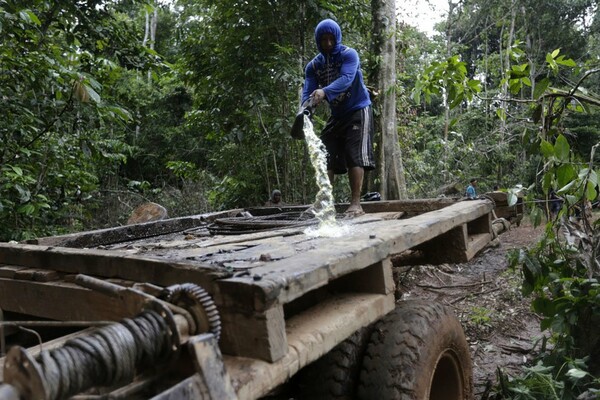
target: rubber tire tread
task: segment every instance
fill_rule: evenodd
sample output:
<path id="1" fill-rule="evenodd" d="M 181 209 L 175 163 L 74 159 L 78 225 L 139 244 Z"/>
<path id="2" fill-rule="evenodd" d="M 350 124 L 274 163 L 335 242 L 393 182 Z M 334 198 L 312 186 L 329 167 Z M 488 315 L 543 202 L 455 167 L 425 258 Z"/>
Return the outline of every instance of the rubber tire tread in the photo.
<path id="1" fill-rule="evenodd" d="M 368 326 L 357 331 L 315 362 L 302 369 L 298 375 L 298 386 L 299 392 L 296 399 L 303 400 L 350 400 L 355 399 L 355 395 L 358 384 L 359 375 L 361 368 L 361 363 L 371 331 Z"/>
<path id="2" fill-rule="evenodd" d="M 395 309 L 376 323 L 371 334 L 363 360 L 357 397 L 366 400 L 380 399 L 393 400 L 423 400 L 429 398 L 431 382 L 439 357 L 447 351 L 454 355 L 461 376 L 463 390 L 461 394 L 463 399 L 471 399 L 473 391 L 472 367 L 469 347 L 459 321 L 450 309 L 438 303 L 421 300 L 406 300 L 398 303 Z"/>

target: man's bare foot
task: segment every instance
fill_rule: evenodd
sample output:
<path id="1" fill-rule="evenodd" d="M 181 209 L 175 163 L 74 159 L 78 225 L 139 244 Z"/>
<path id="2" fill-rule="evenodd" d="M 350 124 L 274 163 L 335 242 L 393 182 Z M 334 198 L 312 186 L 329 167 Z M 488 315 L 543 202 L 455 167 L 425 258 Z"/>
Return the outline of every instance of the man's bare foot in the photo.
<path id="1" fill-rule="evenodd" d="M 346 211 L 345 210 L 344 214 L 351 217 L 357 217 L 365 214 L 361 206 L 359 205 L 350 205 Z"/>

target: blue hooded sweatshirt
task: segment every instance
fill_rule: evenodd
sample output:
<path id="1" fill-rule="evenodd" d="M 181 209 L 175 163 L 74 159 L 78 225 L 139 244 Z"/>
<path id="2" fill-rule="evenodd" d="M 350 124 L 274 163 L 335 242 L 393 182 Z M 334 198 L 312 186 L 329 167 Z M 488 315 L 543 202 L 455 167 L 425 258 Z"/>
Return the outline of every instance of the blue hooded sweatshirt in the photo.
<path id="1" fill-rule="evenodd" d="M 355 111 L 366 107 L 371 104 L 368 92 L 363 80 L 358 53 L 352 48 L 342 45 L 342 34 L 339 25 L 331 19 L 325 19 L 318 24 L 315 30 L 315 40 L 320 53 L 308 63 L 305 69 L 305 79 L 302 96 L 302 104 L 308 99 L 313 91 L 319 88 L 323 89 L 331 109 L 332 118 L 341 118 Z M 321 36 L 326 33 L 334 34 L 337 43 L 329 54 L 324 53 L 320 45 Z"/>

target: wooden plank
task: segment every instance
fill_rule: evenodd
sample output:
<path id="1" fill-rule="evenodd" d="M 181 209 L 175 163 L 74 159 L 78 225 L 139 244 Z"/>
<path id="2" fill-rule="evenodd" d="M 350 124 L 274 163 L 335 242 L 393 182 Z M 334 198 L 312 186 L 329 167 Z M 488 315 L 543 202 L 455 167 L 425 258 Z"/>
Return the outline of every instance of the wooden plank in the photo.
<path id="1" fill-rule="evenodd" d="M 16 272 L 21 271 L 19 270 L 27 269 L 27 267 L 17 266 L 3 265 L 1 266 L 0 267 L 0 278 L 12 278 L 14 277 Z"/>
<path id="2" fill-rule="evenodd" d="M 217 218 L 227 216 L 232 216 L 242 211 L 242 209 L 174 218 L 150 222 L 78 233 L 33 239 L 25 242 L 29 244 L 78 248 L 93 247 L 114 243 L 116 243 L 181 231 L 201 226 Z"/>
<path id="3" fill-rule="evenodd" d="M 193 356 L 192 358 L 196 369 L 204 382 L 208 392 L 208 396 L 203 398 L 214 400 L 233 400 L 238 399 L 231 384 L 230 376 L 224 366 L 221 353 L 216 340 L 213 335 L 199 335 L 191 338 L 188 344 L 188 348 Z"/>
<path id="4" fill-rule="evenodd" d="M 244 312 L 235 307 L 230 308 L 220 307 L 221 314 L 222 330 L 220 343 L 223 353 L 237 355 L 265 360 L 271 362 L 275 361 L 283 357 L 288 350 L 287 339 L 285 333 L 286 323 L 284 317 L 283 306 L 279 305 L 261 312 Z"/>
<path id="5" fill-rule="evenodd" d="M 419 246 L 418 249 L 422 251 L 424 258 L 424 262 L 430 264 L 440 264 L 448 262 L 467 262 L 466 255 L 468 247 L 468 234 L 466 224 L 463 224 Z"/>
<path id="6" fill-rule="evenodd" d="M 25 269 L 20 269 L 15 272 L 12 278 L 22 280 L 29 280 L 41 282 L 46 282 L 55 281 L 60 278 L 59 274 L 55 271 L 51 270 L 44 270 L 32 268 L 23 268 Z"/>
<path id="7" fill-rule="evenodd" d="M 324 302 L 302 314 L 289 319 L 287 328 L 288 344 L 288 351 L 283 358 L 274 363 L 238 357 L 224 356 L 224 361 L 239 399 L 256 399 L 265 395 L 288 379 L 303 367 L 316 360 L 326 353 L 357 330 L 369 325 L 393 309 L 395 305 L 394 294 L 385 295 L 369 294 L 344 294 Z M 180 385 L 186 385 L 184 380 Z"/>
<path id="8" fill-rule="evenodd" d="M 492 202 L 485 200 L 457 202 L 445 208 L 411 218 L 394 221 L 379 221 L 367 224 L 353 226 L 352 231 L 341 240 L 337 238 L 319 238 L 312 241 L 305 238 L 296 244 L 298 254 L 287 259 L 277 260 L 252 269 L 250 274 L 225 279 L 219 283 L 222 295 L 230 298 L 223 301 L 235 301 L 233 297 L 244 298 L 247 305 L 252 303 L 256 311 L 268 309 L 276 302 L 283 304 L 290 302 L 305 293 L 323 286 L 343 275 L 356 271 L 381 260 L 426 242 L 470 221 L 489 214 L 492 209 Z"/>
<path id="9" fill-rule="evenodd" d="M 197 372 L 191 376 L 170 388 L 152 397 L 151 400 L 171 400 L 194 399 L 210 399 L 209 393 L 201 376 Z"/>
<path id="10" fill-rule="evenodd" d="M 483 233 L 481 234 L 477 234 L 469 236 L 468 248 L 465 254 L 466 261 L 465 262 L 470 260 L 480 251 L 484 248 L 491 242 L 493 238 L 492 234 Z"/>
<path id="11" fill-rule="evenodd" d="M 220 277 L 230 276 L 231 272 L 213 267 L 209 267 L 193 260 L 175 261 L 148 257 L 132 256 L 122 252 L 114 251 L 88 249 L 56 248 L 49 246 L 43 246 L 19 244 L 0 243 L 0 263 L 43 269 L 49 269 L 66 273 L 83 274 L 107 278 L 117 278 L 142 282 L 146 282 L 162 286 L 168 286 L 176 283 L 187 282 L 198 284 L 210 292 L 213 286 L 213 281 Z"/>
<path id="12" fill-rule="evenodd" d="M 361 206 L 366 213 L 385 212 L 404 212 L 410 215 L 416 215 L 439 210 L 456 203 L 456 200 L 451 198 L 432 198 L 430 199 L 400 200 L 390 201 L 361 202 Z"/>
<path id="13" fill-rule="evenodd" d="M 393 276 L 391 259 L 389 257 L 366 268 L 344 276 L 334 282 L 335 287 L 341 290 L 352 292 L 359 292 L 383 294 L 386 295 L 394 292 L 395 286 Z"/>
<path id="14" fill-rule="evenodd" d="M 393 212 L 405 212 L 414 215 L 441 209 L 449 205 L 456 203 L 456 200 L 451 198 L 433 198 L 429 199 L 400 200 L 384 201 L 361 202 L 361 206 L 366 213 Z M 298 206 L 266 207 L 259 207 L 247 208 L 246 211 L 255 216 L 271 215 L 283 212 L 300 212 L 305 210 L 310 206 L 304 205 Z M 349 207 L 349 203 L 339 203 L 335 205 L 337 213 L 343 213 Z"/>
<path id="15" fill-rule="evenodd" d="M 169 253 L 164 258 L 131 256 L 121 252 L 100 250 L 56 248 L 41 246 L 0 244 L 0 263 L 52 269 L 68 273 L 83 273 L 94 276 L 146 282 L 161 286 L 185 282 L 197 283 L 213 294 L 223 320 L 223 336 L 224 352 L 256 357 L 272 361 L 282 357 L 286 349 L 285 325 L 282 306 L 295 300 L 340 278 L 381 262 L 393 255 L 416 246 L 491 213 L 491 201 L 457 202 L 442 209 L 408 219 L 385 221 L 377 218 L 372 222 L 351 226 L 344 238 L 326 237 L 311 237 L 302 234 L 267 239 L 290 244 L 294 249 L 279 260 L 275 257 L 249 269 L 245 275 L 232 277 L 230 272 L 217 274 L 218 268 L 211 269 L 187 254 L 184 260 L 177 258 L 177 252 Z M 378 293 L 389 292 L 391 288 L 389 275 L 381 268 L 379 277 L 370 281 L 364 279 L 364 287 L 355 284 L 351 290 L 368 290 Z M 253 340 L 241 340 L 249 332 Z"/>
<path id="16" fill-rule="evenodd" d="M 0 309 L 13 312 L 62 321 L 74 320 L 87 321 L 93 321 L 110 320 L 117 321 L 125 317 L 134 316 L 142 310 L 127 310 L 127 303 L 120 299 L 109 297 L 97 292 L 82 288 L 76 285 L 62 282 L 47 283 L 0 278 Z"/>

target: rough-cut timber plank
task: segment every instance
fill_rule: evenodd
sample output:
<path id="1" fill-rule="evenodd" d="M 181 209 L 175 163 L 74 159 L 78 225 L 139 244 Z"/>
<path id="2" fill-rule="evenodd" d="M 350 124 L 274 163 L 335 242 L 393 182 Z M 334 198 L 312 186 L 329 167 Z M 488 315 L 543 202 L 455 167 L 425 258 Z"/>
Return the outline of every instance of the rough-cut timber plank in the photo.
<path id="1" fill-rule="evenodd" d="M 185 282 L 198 283 L 213 295 L 224 320 L 224 342 L 229 343 L 235 352 L 249 352 L 253 355 L 274 361 L 286 351 L 281 307 L 340 278 L 381 262 L 391 256 L 430 240 L 482 217 L 488 218 L 493 206 L 490 201 L 479 200 L 454 203 L 445 208 L 407 219 L 389 221 L 378 219 L 368 223 L 352 225 L 343 238 L 312 237 L 302 234 L 265 239 L 265 243 L 273 241 L 273 256 L 234 277 L 226 268 L 211 267 L 195 259 L 192 253 L 187 252 L 184 259 L 174 250 L 165 251 L 164 256 L 142 257 L 129 255 L 123 252 L 102 250 L 55 248 L 43 246 L 0 244 L 0 263 L 55 270 L 67 273 L 82 273 L 98 277 L 123 279 L 150 283 L 161 286 Z M 389 277 L 383 276 L 362 286 L 356 284 L 350 291 L 366 290 L 378 293 L 389 291 Z M 232 338 L 241 333 L 231 331 L 236 326 L 241 326 L 256 336 L 256 348 L 237 345 Z M 473 229 L 477 230 L 485 223 L 475 223 Z M 243 242 L 239 242 L 240 248 L 244 248 Z M 283 255 L 277 257 L 276 251 Z"/>
<path id="2" fill-rule="evenodd" d="M 480 234 L 474 234 L 469 237 L 468 248 L 466 252 L 466 260 L 462 262 L 470 261 L 476 254 L 484 248 L 491 242 L 492 238 L 492 234 L 486 233 L 482 233 Z"/>
<path id="3" fill-rule="evenodd" d="M 25 280 L 29 280 L 41 282 L 46 282 L 55 281 L 60 278 L 59 274 L 55 271 L 51 270 L 44 270 L 32 268 L 26 268 L 15 271 L 13 279 Z"/>
<path id="4" fill-rule="evenodd" d="M 288 352 L 283 358 L 273 364 L 262 361 L 236 357 L 224 356 L 225 365 L 232 379 L 232 383 L 240 400 L 260 398 L 295 374 L 298 370 L 319 358 L 357 330 L 367 326 L 392 310 L 395 305 L 393 294 L 386 295 L 366 294 L 346 294 L 327 301 L 312 309 L 291 319 L 288 323 L 287 329 L 288 341 Z"/>
<path id="5" fill-rule="evenodd" d="M 27 267 L 17 266 L 2 265 L 1 267 L 0 265 L 0 278 L 13 278 L 18 271 L 22 270 L 27 269 Z"/>
<path id="6" fill-rule="evenodd" d="M 189 260 L 175 262 L 158 258 L 131 256 L 123 252 L 88 249 L 56 248 L 45 246 L 18 244 L 0 243 L 0 263 L 34 268 L 49 269 L 67 273 L 78 273 L 107 278 L 118 278 L 151 283 L 162 286 L 185 282 L 196 283 L 210 291 L 214 279 L 230 275 L 229 272 L 212 268 L 206 268 L 200 263 Z"/>
<path id="7" fill-rule="evenodd" d="M 58 236 L 40 238 L 27 241 L 27 243 L 41 245 L 80 248 L 91 247 L 155 236 L 184 230 L 200 226 L 219 217 L 233 216 L 243 210 L 240 209 L 221 212 L 174 218 L 144 223 L 104 229 Z"/>
<path id="8" fill-rule="evenodd" d="M 235 308 L 227 308 L 221 307 L 220 311 L 222 326 L 221 338 L 220 343 L 223 353 L 241 355 L 273 362 L 283 357 L 288 349 L 285 331 L 286 323 L 284 319 L 283 306 L 275 306 L 262 312 L 243 313 Z"/>
<path id="9" fill-rule="evenodd" d="M 433 198 L 431 199 L 399 200 L 385 201 L 361 202 L 361 206 L 366 213 L 392 212 L 405 212 L 414 215 L 436 210 L 440 209 L 447 206 L 455 203 L 456 199 L 446 198 Z M 283 212 L 300 212 L 306 210 L 308 206 L 303 205 L 299 206 L 265 207 L 257 207 L 245 209 L 254 216 L 258 216 L 271 215 Z M 342 213 L 349 207 L 349 203 L 336 204 L 336 211 Z"/>
<path id="10" fill-rule="evenodd" d="M 342 277 L 335 281 L 335 287 L 342 291 L 360 292 L 369 293 L 374 293 L 387 295 L 393 292 L 395 288 L 395 284 L 393 278 L 391 258 L 387 258 L 368 267 Z"/>
<path id="11" fill-rule="evenodd" d="M 0 308 L 4 310 L 62 321 L 74 320 L 85 321 L 97 321 L 106 320 L 117 321 L 125 317 L 134 316 L 142 310 L 128 310 L 127 303 L 120 299 L 109 297 L 98 292 L 82 288 L 76 285 L 62 282 L 47 283 L 6 279 L 0 279 Z"/>
<path id="12" fill-rule="evenodd" d="M 188 348 L 193 356 L 194 365 L 206 386 L 209 395 L 206 399 L 217 400 L 233 400 L 238 399 L 231 384 L 231 379 L 224 366 L 221 353 L 218 346 L 217 341 L 212 335 L 199 335 L 191 338 L 188 344 Z"/>
<path id="13" fill-rule="evenodd" d="M 453 229 L 418 246 L 418 249 L 422 251 L 424 258 L 424 262 L 430 264 L 439 264 L 449 262 L 463 262 L 467 261 L 466 254 L 468 247 L 468 236 L 466 223 Z"/>
<path id="14" fill-rule="evenodd" d="M 367 224 L 353 226 L 352 232 L 343 238 L 319 238 L 316 242 L 304 241 L 305 250 L 292 257 L 267 263 L 252 269 L 250 274 L 225 279 L 220 282 L 221 291 L 225 297 L 230 294 L 238 298 L 245 298 L 245 304 L 253 304 L 255 310 L 264 310 L 270 308 L 273 303 L 288 303 L 311 290 L 316 289 L 341 276 L 363 268 L 388 257 L 424 243 L 466 223 L 490 213 L 492 209 L 492 203 L 488 201 L 479 200 L 459 202 L 442 209 L 406 219 L 394 221 L 379 221 Z"/>

